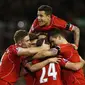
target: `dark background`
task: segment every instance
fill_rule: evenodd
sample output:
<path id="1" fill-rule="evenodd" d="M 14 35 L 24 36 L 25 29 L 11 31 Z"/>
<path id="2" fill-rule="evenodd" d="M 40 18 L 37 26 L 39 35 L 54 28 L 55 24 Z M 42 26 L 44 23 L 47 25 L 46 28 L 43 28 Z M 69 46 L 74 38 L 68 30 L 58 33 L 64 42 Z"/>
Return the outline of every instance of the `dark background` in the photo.
<path id="1" fill-rule="evenodd" d="M 0 0 L 0 55 L 1 53 L 1 56 L 4 51 L 9 45 L 14 43 L 13 40 L 13 35 L 16 30 L 20 29 L 24 29 L 28 31 L 29 31 L 29 29 L 34 19 L 36 18 L 37 14 L 37 9 L 39 6 L 44 4 L 49 5 L 53 8 L 53 14 L 77 26 L 80 28 L 80 37 L 79 50 L 78 48 L 79 54 L 83 57 L 81 58 L 85 58 L 85 30 L 84 31 L 85 27 L 85 0 Z"/>

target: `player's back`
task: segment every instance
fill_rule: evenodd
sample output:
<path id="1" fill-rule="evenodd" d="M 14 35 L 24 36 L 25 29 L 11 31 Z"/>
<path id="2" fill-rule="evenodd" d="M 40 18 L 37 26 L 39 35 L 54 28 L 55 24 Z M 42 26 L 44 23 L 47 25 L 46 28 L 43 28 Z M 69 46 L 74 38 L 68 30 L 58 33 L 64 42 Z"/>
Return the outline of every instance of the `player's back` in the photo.
<path id="1" fill-rule="evenodd" d="M 79 62 L 80 60 L 79 54 L 78 54 L 77 50 L 75 50 L 73 46 L 70 44 L 61 44 L 60 47 L 60 55 L 64 56 L 62 57 L 72 62 Z"/>
<path id="2" fill-rule="evenodd" d="M 61 78 L 61 73 L 60 75 L 61 69 L 59 64 L 51 63 L 47 65 L 40 70 L 35 72 L 36 81 L 35 85 L 62 85 Z M 34 60 L 34 63 L 40 62 L 40 60 Z"/>
<path id="3" fill-rule="evenodd" d="M 0 71 L 0 78 L 6 81 L 13 82 L 15 82 L 19 76 L 20 66 L 20 58 L 21 57 L 17 56 L 17 46 L 15 45 L 11 45 L 11 46 L 7 48 L 7 49 L 3 55 L 1 60 Z"/>
<path id="4" fill-rule="evenodd" d="M 22 55 L 21 60 L 22 65 L 21 68 L 21 76 L 25 76 L 24 77 L 26 84 L 27 85 L 33 85 L 34 83 L 34 79 L 33 72 L 32 72 L 25 67 L 25 64 L 29 61 L 29 57 L 24 58 Z M 31 63 L 30 61 L 29 63 Z"/>
<path id="5" fill-rule="evenodd" d="M 70 70 L 64 68 L 64 69 L 61 70 L 61 77 L 64 85 L 85 85 L 85 78 L 83 72 L 83 70 L 74 71 Z"/>
<path id="6" fill-rule="evenodd" d="M 26 82 L 26 85 L 33 85 L 34 83 L 34 79 L 31 73 L 28 72 L 24 77 Z"/>
<path id="7" fill-rule="evenodd" d="M 83 84 L 81 85 L 85 84 L 85 80 L 84 76 L 83 69 L 80 69 L 76 71 L 74 71 L 67 69 L 63 68 L 61 73 L 62 79 L 62 80 L 64 83 L 64 85 L 80 85 Z M 72 62 L 80 62 L 80 58 L 78 53 L 77 50 L 74 49 L 72 45 L 68 44 L 63 44 L 59 47 L 61 47 L 61 55 L 66 59 Z"/>

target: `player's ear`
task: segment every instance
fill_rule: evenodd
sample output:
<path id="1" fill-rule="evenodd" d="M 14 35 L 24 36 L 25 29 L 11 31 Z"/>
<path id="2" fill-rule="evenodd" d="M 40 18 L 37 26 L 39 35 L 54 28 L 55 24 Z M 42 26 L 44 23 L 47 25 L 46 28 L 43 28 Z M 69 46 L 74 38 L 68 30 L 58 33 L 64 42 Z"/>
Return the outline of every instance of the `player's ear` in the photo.
<path id="1" fill-rule="evenodd" d="M 20 40 L 18 43 L 19 46 L 22 46 L 22 42 Z"/>
<path id="2" fill-rule="evenodd" d="M 51 16 L 49 15 L 47 15 L 49 20 L 50 20 Z"/>

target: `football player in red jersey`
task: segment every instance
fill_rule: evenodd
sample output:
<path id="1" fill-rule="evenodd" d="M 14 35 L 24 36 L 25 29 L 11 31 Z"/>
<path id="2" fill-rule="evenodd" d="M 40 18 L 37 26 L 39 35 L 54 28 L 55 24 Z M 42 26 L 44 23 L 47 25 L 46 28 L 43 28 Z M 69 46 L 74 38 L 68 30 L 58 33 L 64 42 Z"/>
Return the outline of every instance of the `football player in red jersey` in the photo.
<path id="1" fill-rule="evenodd" d="M 60 53 L 58 54 L 63 55 L 61 56 L 69 61 L 76 63 L 77 62 L 84 61 L 85 62 L 81 57 L 80 59 L 80 56 L 77 50 L 75 50 L 73 46 L 69 43 L 68 42 L 64 37 L 65 36 L 62 36 L 59 32 L 58 34 L 54 34 L 54 36 L 52 33 L 52 37 L 51 35 L 50 39 L 54 44 L 59 46 L 60 50 Z M 85 80 L 83 71 L 82 67 L 80 70 L 75 64 L 75 67 L 77 71 L 73 71 L 68 69 L 62 68 L 61 72 L 62 78 L 61 76 L 64 85 L 85 85 Z M 68 68 L 70 68 L 69 66 Z"/>
<path id="2" fill-rule="evenodd" d="M 33 72 L 36 70 L 36 68 L 39 68 L 39 70 L 36 71 L 35 73 L 37 75 L 35 76 L 35 82 L 34 85 L 40 85 L 41 84 L 41 82 L 45 84 L 48 85 L 48 83 L 50 83 L 50 82 L 47 82 L 47 81 L 45 82 L 44 81 L 42 82 L 42 79 L 41 82 L 39 82 L 39 78 L 40 78 L 40 76 L 39 73 L 43 74 L 40 72 L 41 70 L 40 69 L 42 69 L 42 67 L 44 68 L 45 65 L 50 66 L 46 64 L 53 63 L 55 65 L 54 63 L 56 62 L 53 62 L 52 60 L 49 60 L 50 58 L 46 60 L 42 60 L 41 58 L 40 61 L 37 59 L 36 60 L 33 60 L 33 65 L 32 66 L 29 63 L 27 63 L 24 66 Z M 51 83 L 55 85 L 56 84 L 62 85 L 62 83 L 60 78 L 60 68 L 58 64 L 58 67 L 56 68 L 58 72 L 59 71 L 58 73 L 58 78 L 56 82 L 56 79 L 54 79 L 54 83 Z M 46 54 L 48 54 L 49 56 L 51 56 L 55 54 L 55 51 L 57 51 L 56 49 L 55 51 L 52 50 L 50 50 L 47 52 L 45 51 Z M 39 40 L 41 38 L 45 39 L 45 36 L 43 35 L 42 36 L 39 36 Z M 41 56 L 40 55 L 38 56 L 38 55 L 36 55 L 34 57 L 36 56 L 37 58 L 43 57 L 43 56 Z M 37 44 L 39 46 L 40 44 L 42 44 L 42 39 L 41 39 L 41 42 L 38 42 L 39 44 Z M 51 61 L 52 62 L 46 63 L 47 62 L 47 60 Z M 39 65 L 40 64 L 40 66 L 37 67 L 37 66 L 35 66 L 37 64 Z M 33 41 L 31 41 L 34 44 L 34 40 Z M 56 60 L 56 58 L 54 58 Z M 35 68 L 33 68 L 34 66 Z M 51 79 L 50 77 L 49 79 Z M 43 66 L 41 67 L 41 66 Z M 59 70 L 58 69 L 59 68 Z M 52 70 L 54 70 L 52 69 Z M 55 77 L 57 77 L 55 76 Z M 49 81 L 51 81 L 49 80 Z M 40 57 L 39 57 L 40 56 Z M 51 58 L 52 59 L 52 58 Z M 58 61 L 59 61 L 59 60 Z M 38 64 L 39 63 L 39 64 Z M 41 64 L 40 64 L 41 63 Z M 32 68 L 33 68 L 33 69 Z M 48 69 L 47 69 L 48 70 Z M 57 75 L 57 74 L 56 74 Z M 29 79 L 29 78 L 28 78 Z M 53 80 L 53 79 L 52 79 Z M 47 82 L 47 83 L 46 83 Z M 29 85 L 29 84 L 28 85 Z"/>
<path id="3" fill-rule="evenodd" d="M 35 81 L 35 76 L 33 75 L 34 73 L 33 72 L 37 71 L 41 69 L 43 69 L 41 68 L 50 63 L 58 63 L 59 62 L 61 58 L 52 57 L 54 58 L 50 58 L 41 62 L 40 62 L 33 64 L 31 62 L 27 62 L 26 65 L 25 63 L 22 69 L 21 76 L 25 76 L 24 77 L 26 81 L 26 85 L 34 85 Z M 30 81 L 30 82 L 29 83 L 29 81 Z"/>
<path id="4" fill-rule="evenodd" d="M 23 56 L 24 57 L 31 56 L 40 51 L 40 50 L 49 49 L 49 46 L 43 43 L 43 45 L 39 47 L 30 47 L 31 41 L 30 43 L 30 39 L 28 33 L 24 30 L 19 30 L 15 32 L 14 37 L 15 44 L 9 46 L 4 53 L 1 59 L 0 68 L 0 84 L 3 85 L 14 85 L 14 84 L 17 80 L 19 76 L 20 68 L 20 57 Z"/>
<path id="5" fill-rule="evenodd" d="M 77 47 L 79 43 L 80 31 L 78 27 L 71 24 L 59 18 L 52 14 L 52 8 L 50 6 L 46 5 L 41 5 L 38 9 L 37 13 L 37 17 L 34 21 L 29 31 L 29 33 L 32 32 L 36 32 L 40 31 L 49 32 L 52 30 L 54 30 L 54 28 L 62 30 L 66 30 L 73 31 L 74 35 L 75 46 L 76 45 Z"/>
<path id="6" fill-rule="evenodd" d="M 83 65 L 85 63 L 79 63 L 81 62 L 76 63 L 72 63 L 65 59 L 66 60 L 61 60 L 64 61 L 60 63 L 60 65 L 59 64 L 51 63 L 45 66 L 43 64 L 44 67 L 40 70 L 36 71 L 35 74 L 36 79 L 34 85 L 50 85 L 48 84 L 53 85 L 59 84 L 57 85 L 62 85 L 61 76 L 60 77 L 61 72 L 59 71 L 61 71 L 60 66 L 61 65 L 65 66 L 67 68 L 74 70 L 80 69 Z M 33 56 L 37 56 L 38 58 L 43 57 L 43 58 L 48 57 L 50 57 L 48 56 L 52 54 L 50 53 L 53 53 L 48 51 L 52 51 L 51 50 L 47 51 L 44 51 L 39 53 Z M 33 60 L 33 64 L 39 63 L 43 61 L 45 59 L 35 59 L 37 60 Z M 32 66 L 31 68 L 30 65 L 28 63 L 24 66 L 28 68 L 28 69 L 32 69 L 33 72 Z M 41 36 L 43 35 L 40 35 L 39 38 L 41 38 L 45 39 L 45 35 Z M 39 68 L 42 66 L 37 67 Z"/>
<path id="7" fill-rule="evenodd" d="M 24 77 L 26 81 L 26 85 L 33 85 L 35 81 L 35 79 L 33 75 L 31 74 L 34 74 L 29 71 L 32 71 L 33 72 L 40 69 L 44 66 L 48 64 L 49 63 L 53 62 L 56 63 L 60 61 L 60 58 L 52 58 L 42 61 L 44 62 L 40 62 L 36 64 L 31 65 L 33 64 L 30 62 L 28 64 L 29 58 L 24 58 L 26 59 L 22 59 L 22 63 L 24 67 L 22 71 L 21 69 L 21 74 L 25 76 Z M 34 37 L 37 35 L 32 35 L 32 33 L 30 34 L 31 36 L 30 35 L 31 39 L 32 45 L 31 44 L 32 47 L 37 45 L 36 44 L 37 39 Z M 49 54 L 49 56 L 54 55 L 58 54 L 57 53 L 57 49 L 55 53 L 53 52 L 55 51 L 50 51 Z M 36 57 L 33 58 L 41 58 L 42 56 L 41 57 L 36 56 Z M 42 38 L 45 38 L 43 34 Z M 39 39 L 41 37 L 40 35 Z M 29 81 L 30 79 L 30 83 Z M 27 70 L 27 68 L 28 68 L 28 69 Z"/>
<path id="8" fill-rule="evenodd" d="M 35 79 L 36 79 L 34 74 L 33 76 L 34 73 L 33 72 L 37 71 L 41 69 L 43 69 L 41 68 L 50 63 L 56 63 L 60 62 L 61 58 L 58 58 L 54 57 L 52 58 L 51 58 L 44 60 L 40 62 L 34 63 L 32 64 L 31 62 L 27 62 L 24 66 L 24 71 L 21 72 L 23 72 L 22 76 L 24 76 L 26 81 L 26 85 L 34 85 L 35 83 Z M 32 72 L 32 73 L 31 74 L 31 72 Z M 29 81 L 30 81 L 30 82 L 29 83 Z M 38 82 L 37 81 L 37 83 L 38 83 Z"/>

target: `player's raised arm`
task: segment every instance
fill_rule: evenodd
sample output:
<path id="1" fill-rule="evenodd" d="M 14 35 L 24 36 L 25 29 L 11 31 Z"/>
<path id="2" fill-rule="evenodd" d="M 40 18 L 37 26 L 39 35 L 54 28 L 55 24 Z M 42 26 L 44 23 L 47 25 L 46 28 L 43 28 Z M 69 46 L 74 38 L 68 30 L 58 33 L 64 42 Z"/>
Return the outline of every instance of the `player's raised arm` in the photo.
<path id="1" fill-rule="evenodd" d="M 74 41 L 76 46 L 80 45 L 79 44 L 80 34 L 80 30 L 77 26 L 73 26 L 72 30 L 74 33 Z"/>

